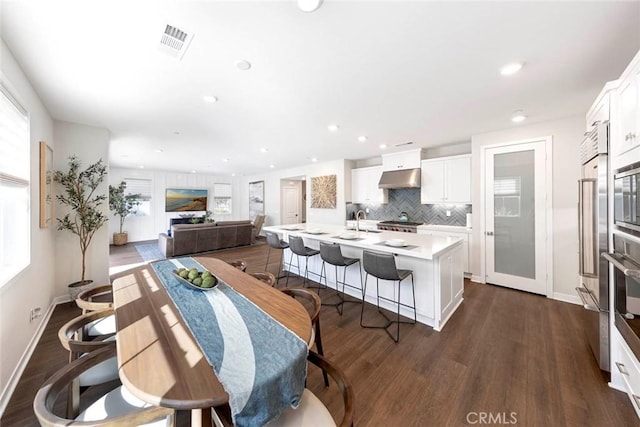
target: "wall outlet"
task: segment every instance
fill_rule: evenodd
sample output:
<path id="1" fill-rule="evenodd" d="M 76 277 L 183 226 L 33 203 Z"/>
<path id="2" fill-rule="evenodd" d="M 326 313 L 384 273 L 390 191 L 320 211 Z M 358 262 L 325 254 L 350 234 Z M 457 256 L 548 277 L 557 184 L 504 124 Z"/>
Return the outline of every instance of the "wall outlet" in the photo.
<path id="1" fill-rule="evenodd" d="M 370 213 L 370 209 L 369 208 L 365 208 L 365 213 L 368 214 Z"/>
<path id="2" fill-rule="evenodd" d="M 451 216 L 451 212 L 450 210 L 446 210 L 446 216 L 449 217 Z"/>
<path id="3" fill-rule="evenodd" d="M 39 307 L 35 307 L 37 308 L 32 308 L 30 311 L 30 322 L 32 322 L 37 319 L 41 317 L 42 313 L 41 312 L 41 308 Z"/>

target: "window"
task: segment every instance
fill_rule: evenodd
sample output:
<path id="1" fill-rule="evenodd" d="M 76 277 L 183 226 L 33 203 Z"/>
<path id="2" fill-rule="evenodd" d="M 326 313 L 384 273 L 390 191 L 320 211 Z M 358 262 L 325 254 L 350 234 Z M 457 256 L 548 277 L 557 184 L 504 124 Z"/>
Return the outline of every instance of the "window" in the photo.
<path id="1" fill-rule="evenodd" d="M 132 215 L 139 216 L 151 216 L 151 204 L 152 184 L 152 180 L 140 178 L 125 178 L 124 180 L 126 184 L 125 195 L 136 194 L 140 194 L 141 196 L 138 200 L 140 202 L 135 211 Z"/>
<path id="2" fill-rule="evenodd" d="M 232 197 L 232 185 L 224 183 L 215 183 L 214 186 L 214 201 L 213 214 L 231 214 L 232 212 L 231 195 Z"/>
<path id="3" fill-rule="evenodd" d="M 29 123 L 28 116 L 26 112 L 0 82 L 0 237 L 0 286 L 6 284 L 30 263 L 30 152 Z"/>
<path id="4" fill-rule="evenodd" d="M 494 179 L 494 215 L 498 217 L 520 217 L 521 177 L 517 176 L 518 177 L 502 177 Z"/>

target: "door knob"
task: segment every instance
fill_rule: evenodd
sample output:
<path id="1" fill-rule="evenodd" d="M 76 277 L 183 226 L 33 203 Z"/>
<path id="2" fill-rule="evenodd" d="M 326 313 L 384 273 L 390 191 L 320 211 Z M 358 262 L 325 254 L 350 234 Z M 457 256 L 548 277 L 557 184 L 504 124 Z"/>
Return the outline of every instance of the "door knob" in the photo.
<path id="1" fill-rule="evenodd" d="M 488 236 L 493 236 L 494 234 L 494 232 L 492 231 L 487 231 L 485 234 Z"/>

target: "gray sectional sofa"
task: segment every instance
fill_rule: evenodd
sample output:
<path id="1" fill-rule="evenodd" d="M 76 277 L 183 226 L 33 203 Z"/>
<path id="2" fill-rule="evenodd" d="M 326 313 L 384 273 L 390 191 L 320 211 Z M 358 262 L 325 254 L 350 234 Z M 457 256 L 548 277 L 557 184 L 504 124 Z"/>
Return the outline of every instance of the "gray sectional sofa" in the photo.
<path id="1" fill-rule="evenodd" d="M 239 246 L 250 245 L 252 240 L 252 223 L 248 220 L 244 221 L 222 221 L 214 223 L 192 224 L 181 224 L 173 225 L 171 229 L 172 236 L 168 236 L 165 232 L 159 235 L 159 244 L 160 250 L 166 258 L 177 256 L 187 255 L 227 248 Z"/>

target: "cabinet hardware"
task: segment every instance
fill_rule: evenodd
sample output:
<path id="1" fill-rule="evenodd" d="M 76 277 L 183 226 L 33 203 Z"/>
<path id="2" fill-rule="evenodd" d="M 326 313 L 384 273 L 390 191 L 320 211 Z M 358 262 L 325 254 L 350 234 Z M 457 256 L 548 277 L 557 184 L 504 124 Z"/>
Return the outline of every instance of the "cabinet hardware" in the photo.
<path id="1" fill-rule="evenodd" d="M 627 372 L 625 367 L 624 364 L 623 364 L 619 362 L 615 362 L 616 365 L 620 373 L 626 376 L 629 376 L 628 372 Z"/>

